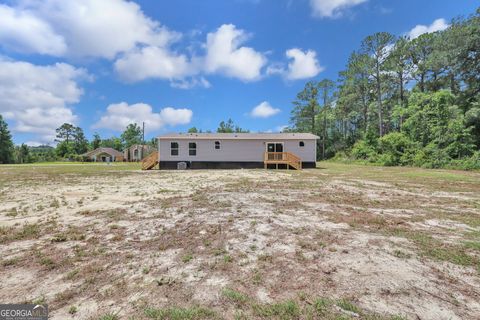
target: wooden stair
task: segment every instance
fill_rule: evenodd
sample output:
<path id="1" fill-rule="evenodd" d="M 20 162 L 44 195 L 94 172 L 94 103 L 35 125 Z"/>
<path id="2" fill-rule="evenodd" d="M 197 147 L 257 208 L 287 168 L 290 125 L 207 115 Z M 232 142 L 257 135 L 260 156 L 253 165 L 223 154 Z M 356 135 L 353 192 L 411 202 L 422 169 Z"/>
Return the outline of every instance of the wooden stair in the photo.
<path id="1" fill-rule="evenodd" d="M 268 164 L 272 164 L 276 165 L 277 170 L 279 164 L 284 164 L 288 170 L 291 167 L 297 170 L 302 170 L 302 162 L 301 158 L 292 153 L 288 152 L 265 152 L 264 159 L 264 166 L 267 170 Z"/>
<path id="2" fill-rule="evenodd" d="M 155 151 L 153 152 L 142 160 L 142 170 L 150 170 L 154 168 L 159 162 L 159 155 L 158 151 Z"/>

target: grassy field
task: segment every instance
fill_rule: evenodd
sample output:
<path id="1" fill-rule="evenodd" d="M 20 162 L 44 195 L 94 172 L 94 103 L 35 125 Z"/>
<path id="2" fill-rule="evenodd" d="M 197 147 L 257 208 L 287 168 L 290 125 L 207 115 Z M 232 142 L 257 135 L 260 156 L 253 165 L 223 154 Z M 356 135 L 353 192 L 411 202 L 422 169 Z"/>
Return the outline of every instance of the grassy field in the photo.
<path id="1" fill-rule="evenodd" d="M 0 166 L 0 300 L 6 303 L 37 302 L 48 303 L 53 319 L 404 319 L 476 319 L 480 313 L 480 172 L 376 167 L 325 162 L 319 163 L 317 169 L 298 171 L 251 170 L 141 171 L 138 164 L 86 164 L 54 163 Z"/>

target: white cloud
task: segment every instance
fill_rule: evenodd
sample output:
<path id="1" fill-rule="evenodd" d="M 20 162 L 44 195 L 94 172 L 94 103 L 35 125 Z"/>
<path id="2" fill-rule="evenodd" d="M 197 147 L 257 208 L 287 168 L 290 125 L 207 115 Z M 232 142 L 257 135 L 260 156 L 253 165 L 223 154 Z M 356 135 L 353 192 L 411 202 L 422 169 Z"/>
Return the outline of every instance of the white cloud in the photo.
<path id="1" fill-rule="evenodd" d="M 130 105 L 125 102 L 123 102 L 116 104 L 112 104 L 107 107 L 106 113 L 92 128 L 104 128 L 114 130 L 120 132 L 124 131 L 127 126 L 132 123 L 136 123 L 140 125 L 145 121 L 145 130 L 148 132 L 156 131 L 166 126 L 172 126 L 190 123 L 193 113 L 190 109 L 176 109 L 169 107 L 163 109 L 158 113 L 154 112 L 150 105 L 143 103 L 139 103 Z"/>
<path id="2" fill-rule="evenodd" d="M 83 91 L 78 85 L 78 81 L 90 78 L 85 70 L 76 68 L 68 64 L 62 63 L 45 66 L 38 66 L 30 63 L 10 60 L 0 57 L 0 112 L 15 123 L 13 131 L 37 134 L 41 142 L 52 142 L 55 136 L 55 129 L 65 122 L 74 123 L 77 117 L 69 106 L 79 101 Z"/>
<path id="3" fill-rule="evenodd" d="M 267 118 L 277 114 L 282 111 L 280 109 L 272 107 L 266 100 L 258 105 L 254 108 L 252 110 L 250 113 L 251 116 L 257 118 Z"/>
<path id="4" fill-rule="evenodd" d="M 30 12 L 21 10 L 0 4 L 0 43 L 6 48 L 10 50 L 26 53 L 36 53 L 54 55 L 61 55 L 65 53 L 66 47 L 63 37 L 55 33 L 52 29 L 50 25 Z"/>
<path id="5" fill-rule="evenodd" d="M 215 31 L 207 35 L 206 50 L 207 51 L 204 64 L 204 68 L 207 73 L 219 73 L 246 81 L 256 80 L 260 78 L 262 69 L 265 65 L 267 60 L 263 54 L 256 51 L 252 48 L 248 47 L 239 47 L 249 38 L 244 30 L 238 29 L 233 24 L 224 24 Z"/>
<path id="6" fill-rule="evenodd" d="M 437 31 L 441 31 L 447 29 L 449 26 L 445 19 L 441 18 L 440 19 L 436 19 L 432 24 L 428 26 L 424 25 L 418 25 L 413 28 L 407 34 L 410 39 L 414 39 L 425 33 L 432 33 Z"/>
<path id="7" fill-rule="evenodd" d="M 17 0 L 15 6 L 0 5 L 0 46 L 13 51 L 42 54 L 73 59 L 100 58 L 114 60 L 114 68 L 121 79 L 127 82 L 136 82 L 148 79 L 168 80 L 176 88 L 190 88 L 194 86 L 209 87 L 203 76 L 209 74 L 219 74 L 244 81 L 253 81 L 261 78 L 263 68 L 267 61 L 265 55 L 250 47 L 242 46 L 249 37 L 247 33 L 231 24 L 225 24 L 207 35 L 205 42 L 201 43 L 199 50 L 191 50 L 198 47 L 197 43 L 198 31 L 186 36 L 188 43 L 179 51 L 172 50 L 172 45 L 182 39 L 182 34 L 169 29 L 144 14 L 139 5 L 132 1 L 122 0 L 47 0 L 43 1 L 29 0 Z M 202 50 L 206 52 L 198 55 Z"/>
<path id="8" fill-rule="evenodd" d="M 165 108 L 160 111 L 160 116 L 165 125 L 173 126 L 186 124 L 190 123 L 193 113 L 190 109 L 182 108 L 184 109 L 176 109 L 169 107 Z"/>
<path id="9" fill-rule="evenodd" d="M 0 13 L 0 21 L 8 19 L 6 23 L 0 22 L 0 26 L 8 25 L 8 30 L 14 30 L 10 37 L 19 34 L 15 41 L 6 42 L 9 47 L 23 52 L 27 49 L 40 53 L 46 53 L 58 56 L 89 57 L 98 57 L 113 59 L 119 53 L 134 49 L 139 44 L 164 46 L 180 37 L 179 33 L 173 32 L 163 27 L 157 22 L 145 16 L 138 5 L 134 2 L 121 0 L 48 0 L 42 1 L 24 0 L 14 9 L 3 5 Z M 15 17 L 11 18 L 13 10 Z"/>
<path id="10" fill-rule="evenodd" d="M 314 77 L 324 70 L 324 68 L 320 66 L 318 61 L 316 58 L 316 52 L 312 50 L 309 50 L 305 52 L 296 48 L 294 48 L 286 51 L 286 56 L 292 60 L 288 65 L 288 69 L 285 77 L 289 80 L 293 80 L 304 79 Z"/>
<path id="11" fill-rule="evenodd" d="M 210 88 L 211 86 L 210 82 L 206 79 L 203 77 L 191 77 L 193 78 L 189 78 L 171 81 L 170 85 L 175 88 L 182 89 L 190 89 L 196 87 L 206 88 Z"/>
<path id="12" fill-rule="evenodd" d="M 206 42 L 203 46 L 206 52 L 204 56 L 194 56 L 190 58 L 183 54 L 172 52 L 168 47 L 148 46 L 128 52 L 115 62 L 115 69 L 121 78 L 130 82 L 134 82 L 152 78 L 170 80 L 172 87 L 185 89 L 197 86 L 210 87 L 209 83 L 200 75 L 205 74 L 220 74 L 246 81 L 252 81 L 261 78 L 262 67 L 267 63 L 264 55 L 248 47 L 240 47 L 248 38 L 247 34 L 243 31 L 231 25 L 223 25 L 214 32 L 208 34 Z M 185 79 L 192 76 L 191 80 Z"/>
<path id="13" fill-rule="evenodd" d="M 194 73 L 190 63 L 185 55 L 177 55 L 163 48 L 151 46 L 127 53 L 126 55 L 115 62 L 115 69 L 121 78 L 129 82 L 134 82 L 144 80 L 150 78 L 169 79 L 167 80 L 182 79 Z"/>
<path id="14" fill-rule="evenodd" d="M 286 67 L 284 63 L 273 63 L 267 67 L 266 72 L 267 75 L 279 75 L 288 80 L 297 80 L 311 78 L 316 76 L 325 69 L 319 63 L 316 56 L 316 52 L 312 50 L 303 51 L 297 48 L 293 48 L 286 51 L 285 55 L 290 61 Z"/>
<path id="15" fill-rule="evenodd" d="M 320 17 L 336 18 L 341 16 L 345 10 L 360 4 L 367 2 L 369 0 L 310 0 L 310 4 L 313 10 L 313 15 Z"/>

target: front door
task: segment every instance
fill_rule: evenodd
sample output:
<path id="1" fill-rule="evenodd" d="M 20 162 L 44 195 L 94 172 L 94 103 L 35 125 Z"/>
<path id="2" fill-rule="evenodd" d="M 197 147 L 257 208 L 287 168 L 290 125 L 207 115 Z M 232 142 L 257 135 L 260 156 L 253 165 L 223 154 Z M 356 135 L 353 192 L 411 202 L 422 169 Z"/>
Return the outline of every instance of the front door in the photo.
<path id="1" fill-rule="evenodd" d="M 283 143 L 267 143 L 267 152 L 283 152 Z"/>
<path id="2" fill-rule="evenodd" d="M 269 153 L 268 156 L 268 160 L 281 160 L 283 155 L 281 154 L 283 151 L 283 143 L 271 142 L 272 143 L 267 143 L 267 152 Z M 269 154 L 272 153 L 274 154 Z"/>

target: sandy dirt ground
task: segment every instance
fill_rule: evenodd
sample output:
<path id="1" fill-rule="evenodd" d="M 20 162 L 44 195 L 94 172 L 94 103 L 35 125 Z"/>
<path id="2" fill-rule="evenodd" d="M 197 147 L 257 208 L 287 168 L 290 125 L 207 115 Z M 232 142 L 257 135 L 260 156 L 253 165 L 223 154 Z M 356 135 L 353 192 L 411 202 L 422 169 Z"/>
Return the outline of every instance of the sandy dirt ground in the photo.
<path id="1" fill-rule="evenodd" d="M 480 173 L 380 167 L 321 163 L 317 169 L 298 171 L 255 170 L 141 171 L 130 165 L 57 165 L 1 166 L 0 172 L 0 302 L 5 303 L 48 303 L 51 319 L 425 319 L 480 319 Z"/>

